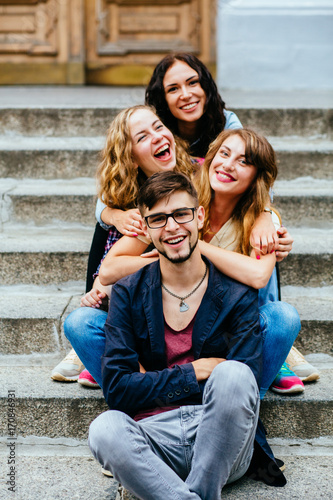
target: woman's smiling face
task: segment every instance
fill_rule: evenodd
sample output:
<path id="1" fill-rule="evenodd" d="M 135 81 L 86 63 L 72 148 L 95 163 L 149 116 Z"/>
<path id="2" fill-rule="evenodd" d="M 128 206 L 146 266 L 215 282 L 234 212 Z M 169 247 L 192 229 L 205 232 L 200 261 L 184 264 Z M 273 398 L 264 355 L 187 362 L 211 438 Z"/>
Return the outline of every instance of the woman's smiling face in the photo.
<path id="1" fill-rule="evenodd" d="M 200 84 L 198 73 L 185 62 L 177 60 L 166 72 L 163 80 L 163 84 L 165 93 L 165 98 L 171 113 L 177 120 L 185 122 L 194 122 L 200 119 L 204 113 L 206 101 L 206 95 Z"/>
<path id="2" fill-rule="evenodd" d="M 233 198 L 240 198 L 249 188 L 255 179 L 257 172 L 257 168 L 253 165 L 247 162 L 245 156 L 245 144 L 239 135 L 232 135 L 225 140 L 219 149 L 212 161 L 209 168 L 209 178 L 211 187 L 216 194 L 220 193 Z"/>
<path id="3" fill-rule="evenodd" d="M 132 114 L 129 120 L 129 126 L 132 145 L 132 156 L 135 167 L 140 167 L 143 172 L 149 177 L 157 172 L 168 170 L 172 170 L 176 165 L 175 143 L 173 135 L 153 112 L 147 109 L 139 109 Z"/>

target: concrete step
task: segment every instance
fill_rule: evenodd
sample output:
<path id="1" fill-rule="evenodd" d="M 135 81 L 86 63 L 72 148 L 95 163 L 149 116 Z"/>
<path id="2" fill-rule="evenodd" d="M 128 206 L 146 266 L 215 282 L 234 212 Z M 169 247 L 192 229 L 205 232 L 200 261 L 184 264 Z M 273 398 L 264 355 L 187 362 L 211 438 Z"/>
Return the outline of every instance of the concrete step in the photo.
<path id="1" fill-rule="evenodd" d="M 322 227 L 333 227 L 333 181 L 326 179 L 315 179 L 311 177 L 306 177 L 285 181 L 276 181 L 274 188 L 274 203 L 281 215 L 284 225 Z"/>
<path id="2" fill-rule="evenodd" d="M 93 227 L 63 223 L 56 225 L 50 225 L 38 227 L 31 225 L 15 225 L 15 229 L 10 225 L 6 224 L 0 233 L 1 263 L 2 269 L 6 270 L 2 277 L 2 285 L 17 284 L 39 284 L 61 283 L 65 281 L 85 280 L 87 260 L 93 232 Z M 289 285 L 315 287 L 333 285 L 333 230 L 324 230 L 320 229 L 288 227 L 295 240 L 292 253 L 280 264 L 282 284 Z"/>
<path id="3" fill-rule="evenodd" d="M 99 161 L 99 153 L 104 146 L 105 136 L 101 137 L 49 137 L 45 136 L 33 137 L 20 136 L 16 135 L 4 136 L 0 136 L 0 176 L 5 177 L 24 178 L 28 177 L 33 178 L 56 179 L 60 178 L 69 179 L 77 177 L 94 177 Z"/>
<path id="4" fill-rule="evenodd" d="M 71 311 L 79 306 L 80 298 L 85 289 L 85 283 L 81 281 L 63 283 L 56 285 L 39 286 L 35 285 L 13 285 L 0 287 L 0 321 L 2 337 L 2 354 L 11 355 L 17 355 L 17 364 L 21 356 L 23 364 L 27 355 L 44 354 L 62 355 L 69 346 L 68 342 L 63 333 L 63 323 L 66 317 Z M 332 332 L 333 316 L 333 287 L 313 288 L 287 286 L 282 288 L 282 299 L 294 305 L 297 309 L 300 315 L 302 323 L 302 329 L 297 339 L 296 344 L 304 354 L 318 352 L 333 354 Z"/>
<path id="5" fill-rule="evenodd" d="M 23 285 L 0 286 L 0 320 L 2 341 L 1 346 L 1 353 L 24 356 L 36 353 L 41 354 L 45 353 L 58 355 L 68 349 L 69 344 L 63 333 L 63 323 L 67 315 L 73 310 L 79 306 L 81 296 L 85 289 L 85 282 L 68 282 L 62 284 L 41 286 Z"/>
<path id="6" fill-rule="evenodd" d="M 120 110 L 132 105 L 134 100 L 136 104 L 142 104 L 141 94 L 137 99 L 120 102 L 102 106 L 88 106 L 82 103 L 77 107 L 60 105 L 55 107 L 47 106 L 29 107 L 26 103 L 19 107 L 12 107 L 7 103 L 0 108 L 0 134 L 13 133 L 24 135 L 67 136 L 80 136 L 105 135 L 107 128 L 114 117 Z M 332 110 L 321 108 L 311 109 L 290 107 L 286 108 L 254 108 L 247 108 L 229 105 L 228 108 L 235 112 L 243 125 L 252 128 L 265 135 L 272 136 L 285 136 L 294 135 L 312 137 L 318 135 L 332 137 L 333 127 Z"/>
<path id="7" fill-rule="evenodd" d="M 332 137 L 333 125 L 333 117 L 332 110 L 320 108 L 316 109 L 296 108 L 291 107 L 289 108 L 263 108 L 259 109 L 255 108 L 251 109 L 247 108 L 232 108 L 239 118 L 243 126 L 251 128 L 266 136 L 279 136 L 283 137 L 292 135 L 312 138 L 316 136 Z"/>
<path id="8" fill-rule="evenodd" d="M 0 373 L 2 382 L 0 392 L 0 412 L 5 416 L 7 409 L 7 402 L 8 390 L 15 391 L 16 413 L 16 434 L 22 436 L 36 435 L 37 436 L 86 438 L 89 424 L 100 412 L 107 409 L 106 404 L 100 389 L 90 389 L 75 383 L 61 383 L 50 380 L 50 374 L 58 359 L 48 366 L 18 366 L 12 358 L 12 365 L 0 366 Z M 307 439 L 317 438 L 321 436 L 333 436 L 333 397 L 331 389 L 333 381 L 333 358 L 328 355 L 322 355 L 322 363 L 317 359 L 317 365 L 321 374 L 320 381 L 307 385 L 303 394 L 291 396 L 280 396 L 269 391 L 262 404 L 261 415 L 270 437 L 296 438 Z M 7 436 L 7 424 L 6 419 L 2 418 L 0 424 L 0 436 Z M 286 415 L 288 415 L 288 425 L 286 425 Z"/>
<path id="9" fill-rule="evenodd" d="M 0 176 L 4 177 L 27 178 L 25 177 L 53 179 L 94 176 L 99 162 L 99 154 L 104 145 L 106 132 L 101 136 L 94 136 L 91 130 L 91 136 L 68 136 L 62 137 L 50 136 L 20 136 L 16 134 L 10 135 L 0 135 Z M 269 137 L 270 141 L 276 150 L 279 162 L 279 179 L 291 179 L 310 175 L 315 178 L 323 178 L 332 179 L 333 163 L 332 157 L 333 147 L 333 142 L 327 139 L 315 137 L 307 138 L 293 136 L 289 137 Z"/>
<path id="10" fill-rule="evenodd" d="M 333 233 L 331 229 L 326 230 L 309 228 L 304 227 L 300 228 L 289 226 L 288 229 L 294 240 L 293 250 L 285 260 L 279 265 L 282 285 L 289 285 L 311 287 L 319 287 L 328 286 L 333 284 L 333 261 L 332 257 L 333 247 Z"/>
<path id="11" fill-rule="evenodd" d="M 17 225 L 9 227 L 0 232 L 1 263 L 0 267 L 3 271 L 2 285 L 19 284 L 32 284 L 39 285 L 43 284 L 60 283 L 67 281 L 85 280 L 88 255 L 94 228 L 79 225 L 62 224 L 38 227 L 26 225 Z"/>
<path id="12" fill-rule="evenodd" d="M 285 286 L 281 290 L 282 300 L 294 305 L 299 313 L 302 325 L 301 331 L 296 341 L 295 345 L 305 354 L 312 352 L 324 352 L 329 354 L 333 353 L 332 321 L 333 321 L 333 286 L 315 288 L 309 287 Z"/>
<path id="13" fill-rule="evenodd" d="M 12 179 L 1 179 L 0 183 L 3 194 L 2 205 L 2 220 L 13 221 L 21 223 L 33 221 L 36 224 L 49 224 L 55 221 L 80 223 L 92 226 L 95 222 L 96 190 L 96 181 L 92 178 L 77 178 L 75 179 L 48 180 L 40 179 L 26 179 L 22 180 Z"/>
<path id="14" fill-rule="evenodd" d="M 62 179 L 51 180 L 39 179 L 16 179 L 9 178 L 0 180 L 2 196 L 2 221 L 28 222 L 32 221 L 39 225 L 58 221 L 80 223 L 93 226 L 96 200 L 96 183 L 94 179 L 90 178 Z M 314 179 L 309 177 L 285 181 L 276 181 L 274 189 L 274 202 L 282 217 L 284 225 L 333 228 L 333 180 Z"/>
<path id="15" fill-rule="evenodd" d="M 70 498 L 84 500 L 96 499 L 103 500 L 121 500 L 117 481 L 102 474 L 100 465 L 95 461 L 85 440 L 60 438 L 54 439 L 32 436 L 24 438 L 19 436 L 16 441 L 19 452 L 16 467 L 17 474 L 15 499 L 20 500 L 33 500 L 40 498 L 51 500 L 58 498 Z M 222 497 L 232 500 L 250 499 L 271 500 L 282 498 L 300 499 L 304 498 L 319 499 L 331 499 L 331 487 L 333 444 L 332 439 L 326 437 L 312 440 L 292 440 L 272 439 L 270 443 L 277 457 L 282 458 L 286 465 L 285 474 L 288 482 L 284 488 L 273 488 L 245 477 L 235 483 L 224 487 Z M 4 437 L 0 442 L 1 463 L 5 465 L 8 454 L 7 441 Z M 1 480 L 2 499 L 6 500 L 13 498 L 13 493 L 7 490 L 5 480 Z M 123 500 L 132 500 L 136 498 L 127 491 L 123 492 Z M 10 471 L 3 467 L 4 476 Z"/>
<path id="16" fill-rule="evenodd" d="M 326 139 L 315 137 L 297 137 L 293 135 L 285 137 L 268 137 L 277 154 L 279 171 L 278 180 L 288 180 L 303 177 L 310 176 L 317 179 L 323 178 L 328 179 L 332 179 L 333 173 L 333 162 L 332 157 L 333 145 L 332 141 Z"/>

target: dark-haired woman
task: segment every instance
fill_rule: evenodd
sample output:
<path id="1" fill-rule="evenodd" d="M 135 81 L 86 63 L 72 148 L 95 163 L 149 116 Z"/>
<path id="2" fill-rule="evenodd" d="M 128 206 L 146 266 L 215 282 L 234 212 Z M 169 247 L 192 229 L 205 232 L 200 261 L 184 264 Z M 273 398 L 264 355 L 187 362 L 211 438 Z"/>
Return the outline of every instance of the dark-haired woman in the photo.
<path id="1" fill-rule="evenodd" d="M 190 146 L 190 154 L 197 157 L 204 157 L 208 150 L 209 145 L 222 130 L 242 128 L 242 124 L 234 113 L 225 109 L 225 104 L 221 97 L 211 74 L 206 66 L 194 55 L 186 53 L 179 53 L 174 55 L 168 55 L 161 60 L 156 67 L 146 90 L 146 103 L 154 106 L 162 120 L 173 133 L 186 140 Z"/>

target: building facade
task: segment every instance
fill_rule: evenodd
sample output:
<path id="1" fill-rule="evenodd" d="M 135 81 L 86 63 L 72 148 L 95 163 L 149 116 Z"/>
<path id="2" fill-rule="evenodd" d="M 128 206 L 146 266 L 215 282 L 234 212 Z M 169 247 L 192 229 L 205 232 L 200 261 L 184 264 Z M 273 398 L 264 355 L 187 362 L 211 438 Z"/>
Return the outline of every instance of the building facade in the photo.
<path id="1" fill-rule="evenodd" d="M 185 51 L 192 52 L 205 62 L 213 71 L 216 58 L 215 46 L 216 0 L 0 0 L 0 84 L 88 84 L 145 85 L 149 80 L 152 71 L 157 62 L 166 54 L 172 51 Z"/>

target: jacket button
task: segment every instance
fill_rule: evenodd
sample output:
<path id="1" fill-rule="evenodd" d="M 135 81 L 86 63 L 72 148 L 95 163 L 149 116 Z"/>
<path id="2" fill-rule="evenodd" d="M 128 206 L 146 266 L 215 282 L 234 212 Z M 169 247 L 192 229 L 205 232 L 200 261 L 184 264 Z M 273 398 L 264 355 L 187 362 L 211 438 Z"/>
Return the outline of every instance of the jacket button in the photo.
<path id="1" fill-rule="evenodd" d="M 171 392 L 169 392 L 167 396 L 169 399 L 173 398 L 174 396 L 175 395 Z"/>
<path id="2" fill-rule="evenodd" d="M 185 388 L 184 386 L 184 392 L 186 392 L 186 393 L 190 391 L 190 389 L 187 385 Z"/>
<path id="3" fill-rule="evenodd" d="M 179 390 L 175 390 L 175 393 L 178 397 L 181 393 L 181 391 Z"/>

